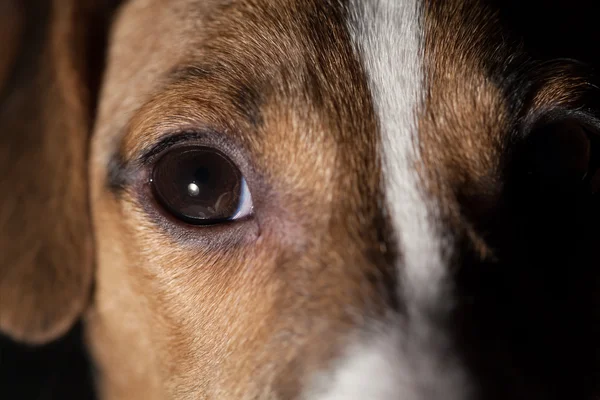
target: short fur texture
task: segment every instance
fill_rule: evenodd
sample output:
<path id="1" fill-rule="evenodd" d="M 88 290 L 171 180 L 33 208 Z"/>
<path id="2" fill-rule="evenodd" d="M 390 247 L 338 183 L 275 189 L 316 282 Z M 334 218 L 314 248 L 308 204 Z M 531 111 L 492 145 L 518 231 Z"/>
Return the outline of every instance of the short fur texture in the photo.
<path id="1" fill-rule="evenodd" d="M 596 254 L 600 243 L 598 199 L 585 190 L 600 166 L 596 134 L 600 131 L 598 93 L 593 61 L 580 45 L 545 47 L 537 28 L 530 32 L 519 18 L 517 2 L 488 0 L 169 0 L 27 0 L 0 4 L 0 29 L 8 40 L 0 43 L 0 260 L 0 331 L 17 340 L 40 344 L 61 336 L 80 318 L 97 374 L 98 393 L 102 400 L 270 399 L 479 400 L 592 398 L 600 393 L 600 304 Z M 182 143 L 213 147 L 228 155 L 245 177 L 253 199 L 255 215 L 241 222 L 201 227 L 183 224 L 159 206 L 152 195 L 150 173 L 161 154 Z M 565 191 L 541 180 L 536 151 L 539 137 L 550 137 L 557 121 L 566 143 L 586 151 L 581 190 Z"/>

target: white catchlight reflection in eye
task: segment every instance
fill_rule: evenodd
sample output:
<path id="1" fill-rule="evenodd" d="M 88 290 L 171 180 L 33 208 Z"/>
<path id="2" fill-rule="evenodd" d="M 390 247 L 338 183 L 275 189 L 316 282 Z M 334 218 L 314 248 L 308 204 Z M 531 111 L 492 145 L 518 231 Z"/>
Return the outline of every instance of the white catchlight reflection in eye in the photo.
<path id="1" fill-rule="evenodd" d="M 252 214 L 253 210 L 253 204 L 252 199 L 246 180 L 242 178 L 240 193 L 240 199 L 238 207 L 234 214 L 231 218 L 231 220 L 235 220 L 243 218 L 248 216 Z"/>
<path id="2" fill-rule="evenodd" d="M 199 195 L 200 193 L 200 188 L 194 181 L 187 186 L 188 193 L 190 196 L 195 197 Z"/>

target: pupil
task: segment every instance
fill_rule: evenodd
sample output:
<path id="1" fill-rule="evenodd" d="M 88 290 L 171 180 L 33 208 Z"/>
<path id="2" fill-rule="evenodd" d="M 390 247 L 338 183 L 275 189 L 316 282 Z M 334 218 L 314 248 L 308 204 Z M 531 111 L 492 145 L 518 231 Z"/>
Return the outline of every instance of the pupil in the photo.
<path id="1" fill-rule="evenodd" d="M 200 182 L 201 184 L 205 184 L 209 182 L 210 182 L 211 174 L 208 168 L 204 167 L 200 167 L 195 171 L 194 176 L 196 182 Z M 217 169 L 221 165 L 216 165 Z"/>

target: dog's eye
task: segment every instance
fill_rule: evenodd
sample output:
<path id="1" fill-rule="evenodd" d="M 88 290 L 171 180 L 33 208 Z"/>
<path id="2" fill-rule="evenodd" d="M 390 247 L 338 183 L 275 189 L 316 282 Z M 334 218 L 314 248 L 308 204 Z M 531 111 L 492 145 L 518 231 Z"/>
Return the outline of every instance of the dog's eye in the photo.
<path id="1" fill-rule="evenodd" d="M 532 167 L 532 172 L 541 183 L 555 187 L 571 187 L 580 183 L 587 177 L 590 172 L 592 157 L 592 146 L 590 133 L 576 120 L 562 120 L 549 123 L 534 129 L 532 139 L 533 151 L 531 155 Z"/>
<path id="2" fill-rule="evenodd" d="M 583 120 L 575 118 L 557 119 L 538 125 L 531 131 L 527 141 L 529 150 L 523 153 L 521 159 L 526 165 L 527 178 L 524 182 L 526 189 L 543 196 L 548 200 L 558 199 L 571 200 L 575 199 L 574 195 L 583 196 L 595 195 L 600 193 L 600 132 L 593 121 Z"/>
<path id="3" fill-rule="evenodd" d="M 151 183 L 154 194 L 161 205 L 177 218 L 188 223 L 200 225 L 212 224 L 229 220 L 236 220 L 248 216 L 252 213 L 252 201 L 246 181 L 240 171 L 232 161 L 222 153 L 212 148 L 195 146 L 178 148 L 167 152 L 158 160 L 153 169 Z"/>

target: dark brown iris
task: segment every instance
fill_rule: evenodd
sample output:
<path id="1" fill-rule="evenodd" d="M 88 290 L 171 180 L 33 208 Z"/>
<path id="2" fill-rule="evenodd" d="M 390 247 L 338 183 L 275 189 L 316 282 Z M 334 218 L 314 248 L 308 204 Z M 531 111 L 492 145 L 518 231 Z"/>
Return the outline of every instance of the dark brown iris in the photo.
<path id="1" fill-rule="evenodd" d="M 152 174 L 152 188 L 157 199 L 165 208 L 177 218 L 192 224 L 210 224 L 230 219 L 234 216 L 239 207 L 243 177 L 238 169 L 229 158 L 217 150 L 206 147 L 191 146 L 173 149 L 162 156 L 155 165 Z"/>

